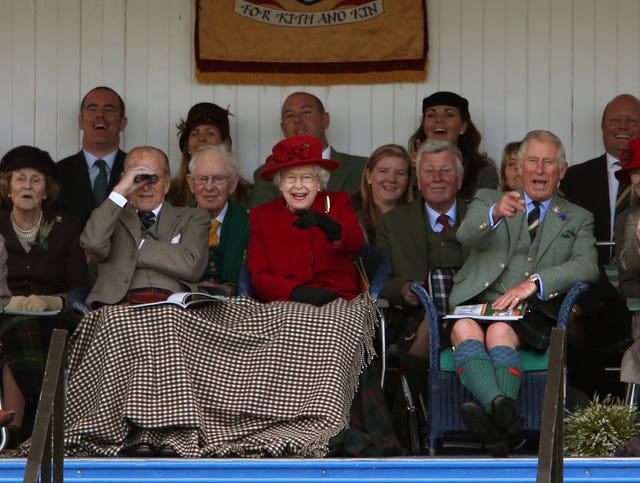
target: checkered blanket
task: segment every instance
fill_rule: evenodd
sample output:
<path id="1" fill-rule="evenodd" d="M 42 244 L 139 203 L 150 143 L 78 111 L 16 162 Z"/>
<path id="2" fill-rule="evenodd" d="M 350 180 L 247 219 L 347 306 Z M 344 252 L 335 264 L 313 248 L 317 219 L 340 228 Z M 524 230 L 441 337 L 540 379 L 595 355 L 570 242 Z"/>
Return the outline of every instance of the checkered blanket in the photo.
<path id="1" fill-rule="evenodd" d="M 350 302 L 340 299 L 319 308 L 306 304 L 287 302 L 260 303 L 248 298 L 234 298 L 226 303 L 209 303 L 185 310 L 173 305 L 162 305 L 144 308 L 104 307 L 85 316 L 71 339 L 65 427 L 65 444 L 68 455 L 96 455 L 113 456 L 129 446 L 144 442 L 159 446 L 167 444 L 184 457 L 239 456 L 289 456 L 322 457 L 328 452 L 328 440 L 348 425 L 350 408 L 360 372 L 375 354 L 372 343 L 378 312 L 368 295 L 364 295 Z"/>

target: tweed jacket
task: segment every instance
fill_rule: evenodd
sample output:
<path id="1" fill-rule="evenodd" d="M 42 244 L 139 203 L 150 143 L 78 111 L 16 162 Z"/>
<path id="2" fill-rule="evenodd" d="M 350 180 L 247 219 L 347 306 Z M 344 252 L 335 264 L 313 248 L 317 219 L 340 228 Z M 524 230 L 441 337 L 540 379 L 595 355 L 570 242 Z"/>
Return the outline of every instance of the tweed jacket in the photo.
<path id="1" fill-rule="evenodd" d="M 433 253 L 429 253 L 427 235 L 431 228 L 424 206 L 424 201 L 421 197 L 408 204 L 397 207 L 382 216 L 380 220 L 377 232 L 377 246 L 385 252 L 390 260 L 392 273 L 382 289 L 381 296 L 387 299 L 395 307 L 403 304 L 401 293 L 402 285 L 408 280 L 424 281 L 431 268 L 440 265 Z M 443 244 L 438 250 L 446 251 L 449 258 L 456 259 L 455 265 L 461 266 L 464 261 L 465 256 L 456 236 L 456 232 L 467 210 L 467 202 L 458 199 L 457 204 L 458 210 L 457 223 L 443 238 Z"/>
<path id="2" fill-rule="evenodd" d="M 489 224 L 489 209 L 505 194 L 497 191 L 484 189 L 478 191 L 457 233 L 457 237 L 463 245 L 471 250 L 466 262 L 454 278 L 454 285 L 449 300 L 450 306 L 458 305 L 477 296 L 489 302 L 483 295 L 484 289 L 491 289 L 495 292 L 503 292 L 515 284 L 506 281 L 506 274 L 516 274 L 518 284 L 534 273 L 539 274 L 543 282 L 544 299 L 535 303 L 549 316 L 556 317 L 560 299 L 554 300 L 569 290 L 574 283 L 579 281 L 596 282 L 599 276 L 593 231 L 593 216 L 586 210 L 575 205 L 556 195 L 552 199 L 543 221 L 538 230 L 539 244 L 532 261 L 529 256 L 524 266 L 514 266 L 512 258 L 519 239 L 523 236 L 529 238 L 525 212 L 519 212 L 512 218 L 506 218 L 493 230 Z"/>
<path id="3" fill-rule="evenodd" d="M 81 246 L 98 260 L 98 276 L 95 284 L 87 299 L 87 305 L 97 302 L 104 304 L 116 304 L 124 298 L 137 271 L 143 272 L 148 281 L 147 287 L 163 288 L 174 291 L 188 291 L 197 289 L 197 283 L 202 275 L 208 260 L 208 235 L 210 227 L 210 218 L 207 212 L 199 208 L 176 208 L 165 201 L 155 223 L 145 233 L 143 246 L 139 248 L 143 236 L 136 210 L 128 203 L 122 208 L 108 198 L 92 214 L 80 238 Z"/>
<path id="4" fill-rule="evenodd" d="M 289 300 L 292 289 L 300 285 L 338 291 L 338 296 L 349 300 L 361 293 L 353 263 L 352 256 L 363 246 L 363 235 L 348 194 L 344 192 L 319 192 L 310 209 L 325 214 L 326 198 L 330 197 L 330 211 L 326 215 L 338 222 L 342 228 L 342 238 L 336 243 L 329 242 L 323 232 L 317 226 L 306 230 L 291 226 L 298 218 L 286 205 L 285 199 L 281 197 L 249 210 L 249 247 L 247 253 L 247 265 L 250 272 L 254 295 L 259 301 Z"/>
<path id="5" fill-rule="evenodd" d="M 54 206 L 56 210 L 73 215 L 79 219 L 84 227 L 92 212 L 96 207 L 86 160 L 83 151 L 81 151 L 58 162 L 58 182 L 60 186 L 60 193 Z M 124 167 L 124 160 L 127 153 L 118 149 L 111 172 L 107 188 L 107 194 L 111 191 L 120 178 Z"/>
<path id="6" fill-rule="evenodd" d="M 329 191 L 347 191 L 352 195 L 359 192 L 362 176 L 367 158 L 338 152 L 331 148 L 331 158 L 339 162 L 338 168 L 331 172 L 330 178 L 326 189 Z M 254 207 L 273 199 L 279 198 L 280 194 L 274 183 L 263 180 L 260 176 L 260 172 L 264 169 L 264 165 L 254 170 L 254 186 L 250 206 Z"/>

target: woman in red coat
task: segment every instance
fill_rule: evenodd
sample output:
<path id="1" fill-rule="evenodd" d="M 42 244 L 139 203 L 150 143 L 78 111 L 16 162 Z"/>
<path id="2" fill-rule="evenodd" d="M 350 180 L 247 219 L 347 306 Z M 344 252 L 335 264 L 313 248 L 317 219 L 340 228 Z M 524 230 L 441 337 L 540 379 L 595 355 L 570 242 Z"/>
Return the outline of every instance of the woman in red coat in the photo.
<path id="1" fill-rule="evenodd" d="M 329 171 L 338 167 L 338 161 L 322 158 L 322 145 L 318 139 L 307 135 L 296 135 L 277 143 L 271 155 L 267 158 L 261 177 L 276 184 L 281 191 L 283 196 L 252 209 L 250 213 L 248 264 L 255 298 L 264 302 L 290 300 L 309 303 L 319 306 L 331 301 L 338 297 L 350 300 L 361 293 L 352 257 L 363 246 L 363 236 L 348 193 L 324 191 L 329 178 Z"/>

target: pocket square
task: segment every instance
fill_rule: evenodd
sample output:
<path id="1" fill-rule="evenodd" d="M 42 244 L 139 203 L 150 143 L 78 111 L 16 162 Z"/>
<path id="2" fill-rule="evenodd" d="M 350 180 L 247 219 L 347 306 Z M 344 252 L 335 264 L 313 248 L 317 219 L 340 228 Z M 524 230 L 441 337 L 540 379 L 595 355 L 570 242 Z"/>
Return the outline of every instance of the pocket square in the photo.
<path id="1" fill-rule="evenodd" d="M 171 244 L 176 244 L 180 243 L 181 238 L 181 234 L 177 234 L 176 236 L 171 239 Z"/>
<path id="2" fill-rule="evenodd" d="M 563 232 L 561 236 L 564 238 L 575 238 L 576 235 L 575 234 L 573 231 L 566 231 L 568 232 Z"/>

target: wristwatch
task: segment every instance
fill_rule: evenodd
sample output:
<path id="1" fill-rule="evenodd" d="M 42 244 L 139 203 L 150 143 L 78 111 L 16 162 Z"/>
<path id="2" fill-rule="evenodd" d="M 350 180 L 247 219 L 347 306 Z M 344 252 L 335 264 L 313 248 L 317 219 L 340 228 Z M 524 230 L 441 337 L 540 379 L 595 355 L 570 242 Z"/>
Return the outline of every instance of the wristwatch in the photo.
<path id="1" fill-rule="evenodd" d="M 540 292 L 541 288 L 540 276 L 536 274 L 532 274 L 528 279 L 528 281 L 532 283 L 536 286 L 537 292 Z"/>

